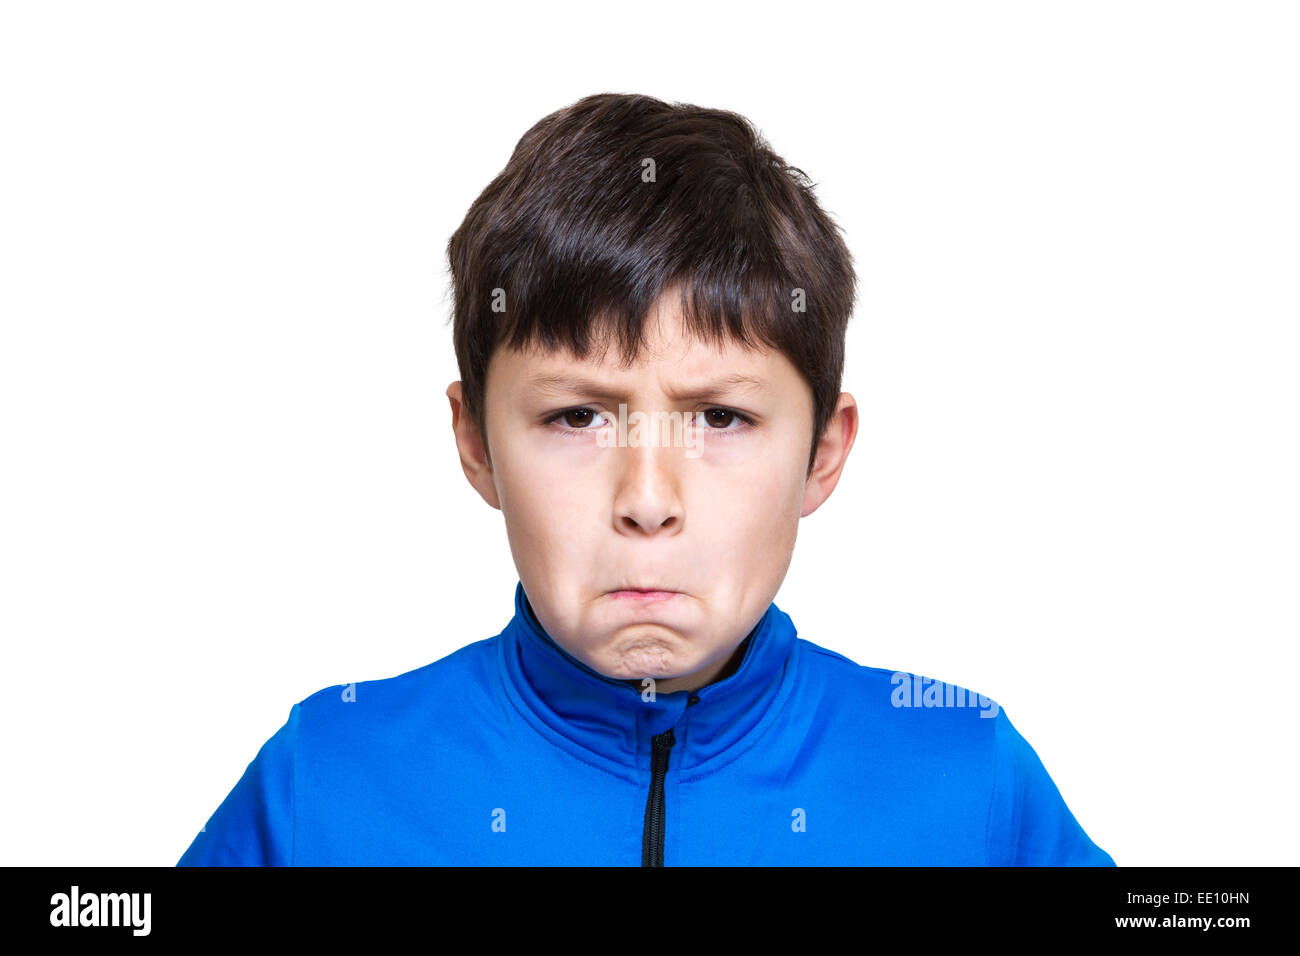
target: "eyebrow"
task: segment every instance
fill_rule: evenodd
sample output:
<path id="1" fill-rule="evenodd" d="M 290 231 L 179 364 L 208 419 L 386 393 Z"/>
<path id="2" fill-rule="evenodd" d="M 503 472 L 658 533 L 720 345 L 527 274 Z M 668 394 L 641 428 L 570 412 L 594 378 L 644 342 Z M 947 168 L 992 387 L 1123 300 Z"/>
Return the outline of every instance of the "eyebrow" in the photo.
<path id="1" fill-rule="evenodd" d="M 547 394 L 580 393 L 603 399 L 625 400 L 627 396 L 608 384 L 574 374 L 562 373 L 538 374 L 525 380 L 523 387 Z M 759 391 L 767 385 L 763 379 L 740 373 L 731 373 L 703 383 L 666 388 L 666 394 L 675 401 L 701 400 L 726 393 Z"/>

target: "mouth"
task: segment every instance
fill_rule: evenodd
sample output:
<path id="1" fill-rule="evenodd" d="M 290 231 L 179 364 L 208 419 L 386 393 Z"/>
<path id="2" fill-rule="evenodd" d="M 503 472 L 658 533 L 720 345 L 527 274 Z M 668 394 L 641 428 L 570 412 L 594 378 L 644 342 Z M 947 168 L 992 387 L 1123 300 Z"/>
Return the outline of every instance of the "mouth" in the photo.
<path id="1" fill-rule="evenodd" d="M 679 596 L 679 592 L 668 590 L 652 588 L 623 588 L 608 592 L 607 596 L 617 600 L 639 603 L 647 603 L 666 600 Z"/>

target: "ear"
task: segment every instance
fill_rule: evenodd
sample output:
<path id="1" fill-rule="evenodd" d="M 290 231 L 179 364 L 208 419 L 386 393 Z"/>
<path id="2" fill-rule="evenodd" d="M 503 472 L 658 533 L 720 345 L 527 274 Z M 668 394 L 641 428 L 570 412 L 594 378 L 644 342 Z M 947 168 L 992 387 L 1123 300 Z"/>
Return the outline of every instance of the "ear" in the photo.
<path id="1" fill-rule="evenodd" d="M 833 414 L 816 448 L 812 470 L 805 482 L 805 489 L 801 517 L 811 514 L 828 498 L 836 485 L 855 439 L 858 426 L 858 416 L 856 402 L 850 393 L 842 392 L 839 397 Z"/>
<path id="2" fill-rule="evenodd" d="M 500 511 L 501 506 L 491 466 L 483 437 L 466 408 L 460 381 L 455 381 L 445 390 L 451 406 L 453 431 L 463 471 L 470 483 L 488 504 Z"/>

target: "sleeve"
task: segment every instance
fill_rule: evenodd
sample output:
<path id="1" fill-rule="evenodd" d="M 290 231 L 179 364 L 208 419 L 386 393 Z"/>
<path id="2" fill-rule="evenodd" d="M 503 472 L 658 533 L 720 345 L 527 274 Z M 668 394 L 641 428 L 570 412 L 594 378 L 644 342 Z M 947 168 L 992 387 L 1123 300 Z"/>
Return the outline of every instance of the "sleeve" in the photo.
<path id="1" fill-rule="evenodd" d="M 295 785 L 294 780 L 294 758 L 301 707 L 295 703 L 285 724 L 266 741 L 234 787 L 210 818 L 178 862 L 176 866 L 291 866 L 293 859 Z"/>
<path id="2" fill-rule="evenodd" d="M 995 752 L 994 782 L 987 832 L 988 862 L 990 866 L 1116 866 L 1112 857 L 1093 842 L 1074 817 L 1035 751 L 1000 709 L 994 724 Z"/>

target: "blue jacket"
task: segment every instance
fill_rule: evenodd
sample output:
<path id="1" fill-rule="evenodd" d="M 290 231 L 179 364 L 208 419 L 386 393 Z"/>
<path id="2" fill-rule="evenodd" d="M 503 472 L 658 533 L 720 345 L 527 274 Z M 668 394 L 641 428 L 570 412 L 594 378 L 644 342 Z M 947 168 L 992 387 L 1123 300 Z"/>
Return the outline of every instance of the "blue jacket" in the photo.
<path id="1" fill-rule="evenodd" d="M 397 677 L 325 688 L 294 705 L 285 724 L 267 741 L 177 864 L 187 865 L 1115 865 L 1077 823 L 1036 754 L 994 702 L 938 682 L 860 665 L 797 636 L 793 622 L 773 602 L 748 637 L 742 662 L 732 675 L 698 690 L 656 694 L 592 670 L 559 647 L 541 627 L 519 582 L 513 618 L 501 633 Z"/>

